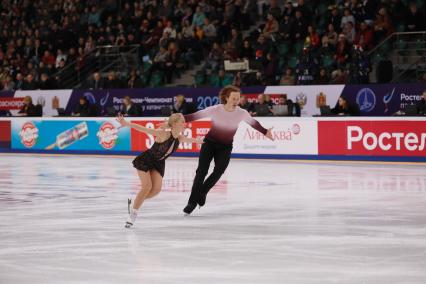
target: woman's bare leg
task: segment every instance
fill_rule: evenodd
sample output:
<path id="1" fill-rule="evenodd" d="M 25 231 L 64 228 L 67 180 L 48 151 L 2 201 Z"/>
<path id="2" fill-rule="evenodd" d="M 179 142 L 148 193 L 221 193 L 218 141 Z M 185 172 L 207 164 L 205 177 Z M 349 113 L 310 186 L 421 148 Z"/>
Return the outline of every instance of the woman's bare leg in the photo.
<path id="1" fill-rule="evenodd" d="M 147 197 L 152 188 L 152 185 L 151 176 L 149 172 L 145 172 L 143 171 L 137 170 L 138 175 L 141 182 L 141 188 L 136 197 L 133 204 L 133 209 L 138 210 L 141 206 L 144 201 Z"/>
<path id="2" fill-rule="evenodd" d="M 162 176 L 155 170 L 151 170 L 150 173 L 152 185 L 151 190 L 146 197 L 146 199 L 151 198 L 159 194 L 161 190 L 162 186 Z"/>
<path id="3" fill-rule="evenodd" d="M 138 209 L 139 209 L 146 198 L 152 187 L 151 177 L 149 173 L 150 172 L 145 172 L 138 170 L 138 175 L 141 182 L 141 188 L 134 200 L 133 207 L 130 211 L 129 217 L 125 225 L 126 228 L 131 228 L 134 224 L 138 214 Z"/>

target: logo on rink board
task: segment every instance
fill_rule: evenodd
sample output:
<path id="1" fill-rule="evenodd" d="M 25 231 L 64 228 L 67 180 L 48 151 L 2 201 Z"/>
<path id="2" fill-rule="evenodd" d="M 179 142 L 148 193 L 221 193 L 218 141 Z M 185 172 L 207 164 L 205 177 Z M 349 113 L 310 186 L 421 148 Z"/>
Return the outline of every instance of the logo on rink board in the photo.
<path id="1" fill-rule="evenodd" d="M 293 124 L 292 128 L 293 134 L 298 135 L 300 133 L 301 129 L 300 125 L 295 123 L 296 124 Z"/>
<path id="2" fill-rule="evenodd" d="M 31 122 L 26 122 L 22 127 L 19 133 L 19 136 L 22 144 L 27 148 L 31 148 L 36 144 L 38 137 L 38 133 L 39 131 L 37 127 Z"/>
<path id="3" fill-rule="evenodd" d="M 297 154 L 308 155 L 314 155 L 318 154 L 317 121 L 312 119 L 308 120 L 299 120 L 295 121 L 289 120 L 283 120 L 278 123 L 276 118 L 259 117 L 257 119 L 262 126 L 266 128 L 273 127 L 272 132 L 274 141 L 269 140 L 266 136 L 254 129 L 249 125 L 245 123 L 241 124 L 234 137 L 233 149 L 233 153 L 238 154 L 257 154 L 280 155 L 293 155 Z"/>
<path id="4" fill-rule="evenodd" d="M 370 121 L 318 121 L 319 154 L 326 155 L 356 155 L 379 156 L 426 156 L 425 146 L 426 142 L 426 121 L 377 121 L 374 120 Z"/>
<path id="5" fill-rule="evenodd" d="M 305 93 L 301 92 L 296 95 L 296 103 L 298 103 L 299 104 L 301 109 L 303 109 L 307 103 L 307 95 Z"/>
<path id="6" fill-rule="evenodd" d="M 108 122 L 104 122 L 100 127 L 98 133 L 97 131 L 97 136 L 99 140 L 99 144 L 105 149 L 113 149 L 116 144 L 117 139 L 118 137 L 117 132 L 118 134 L 118 130 L 112 123 Z"/>
<path id="7" fill-rule="evenodd" d="M 389 93 L 386 94 L 383 98 L 383 102 L 385 106 L 385 108 L 384 113 L 388 113 L 389 109 L 389 104 L 393 97 L 395 92 L 395 88 L 393 88 L 393 90 Z"/>
<path id="8" fill-rule="evenodd" d="M 357 94 L 356 99 L 356 103 L 360 106 L 360 110 L 363 112 L 369 112 L 373 110 L 375 108 L 376 104 L 376 96 L 374 92 L 369 88 L 362 88 Z"/>

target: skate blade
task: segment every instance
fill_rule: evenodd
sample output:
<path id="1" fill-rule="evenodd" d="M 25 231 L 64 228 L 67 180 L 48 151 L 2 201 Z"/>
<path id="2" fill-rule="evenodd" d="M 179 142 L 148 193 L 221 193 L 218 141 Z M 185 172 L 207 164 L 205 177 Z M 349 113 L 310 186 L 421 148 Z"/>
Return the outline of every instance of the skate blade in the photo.
<path id="1" fill-rule="evenodd" d="M 128 212 L 130 215 L 130 207 L 132 200 L 133 199 L 128 199 Z"/>
<path id="2" fill-rule="evenodd" d="M 133 224 L 129 222 L 126 222 L 125 227 L 126 228 L 132 228 Z"/>

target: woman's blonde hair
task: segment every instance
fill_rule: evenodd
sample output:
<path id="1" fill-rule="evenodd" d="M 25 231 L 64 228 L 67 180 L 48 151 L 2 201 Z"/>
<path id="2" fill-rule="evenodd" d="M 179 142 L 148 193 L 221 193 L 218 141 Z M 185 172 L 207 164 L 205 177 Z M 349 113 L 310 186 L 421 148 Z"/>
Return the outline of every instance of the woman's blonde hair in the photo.
<path id="1" fill-rule="evenodd" d="M 232 91 L 233 92 L 237 92 L 241 93 L 240 87 L 239 89 L 238 87 L 231 85 L 227 85 L 229 86 L 225 86 L 220 92 L 219 95 L 220 101 L 222 104 L 226 104 L 229 97 Z"/>
<path id="2" fill-rule="evenodd" d="M 167 125 L 168 127 L 172 127 L 173 123 L 174 124 L 182 118 L 182 114 L 178 113 L 175 113 L 169 116 L 171 117 L 168 118 Z"/>

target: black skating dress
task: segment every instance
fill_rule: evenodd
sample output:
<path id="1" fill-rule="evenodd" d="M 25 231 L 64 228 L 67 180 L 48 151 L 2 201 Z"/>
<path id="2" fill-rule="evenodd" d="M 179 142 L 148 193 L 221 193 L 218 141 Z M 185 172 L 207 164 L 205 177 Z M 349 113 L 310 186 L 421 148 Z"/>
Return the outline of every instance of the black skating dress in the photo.
<path id="1" fill-rule="evenodd" d="M 164 176 L 165 168 L 165 160 L 174 152 L 175 152 L 179 145 L 179 140 L 170 133 L 170 137 L 165 141 L 161 143 L 155 142 L 153 146 L 149 149 L 136 157 L 133 161 L 133 166 L 137 169 L 146 172 L 154 169 L 159 172 L 162 177 Z"/>

